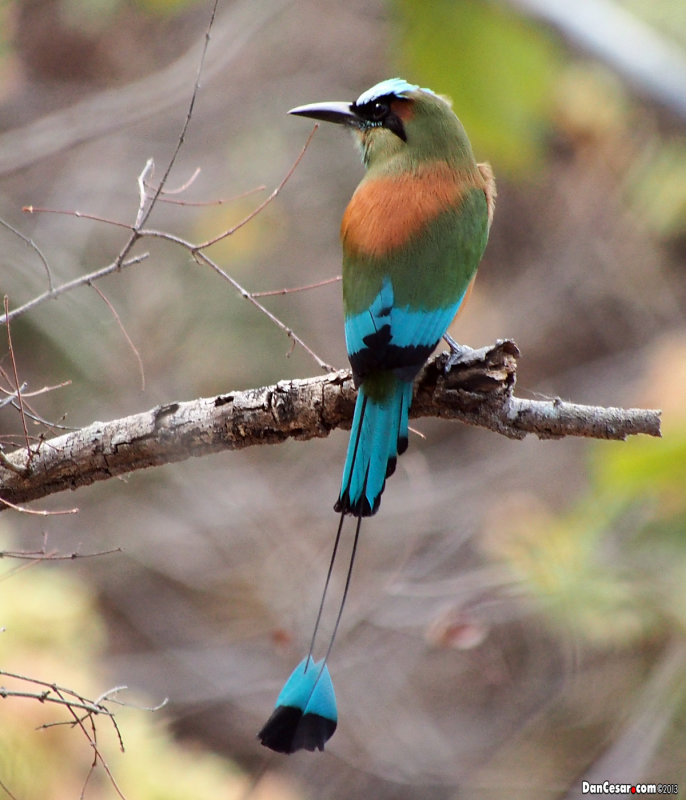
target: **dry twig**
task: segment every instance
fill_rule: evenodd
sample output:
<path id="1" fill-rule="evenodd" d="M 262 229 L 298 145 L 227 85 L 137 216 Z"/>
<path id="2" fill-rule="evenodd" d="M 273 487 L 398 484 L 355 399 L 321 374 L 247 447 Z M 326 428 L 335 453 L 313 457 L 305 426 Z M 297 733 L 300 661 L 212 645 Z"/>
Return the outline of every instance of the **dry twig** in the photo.
<path id="1" fill-rule="evenodd" d="M 27 454 L 30 461 L 31 455 L 29 437 L 23 403 L 20 382 L 19 382 L 17 366 L 12 342 L 11 329 L 9 321 L 9 298 L 5 294 L 4 303 L 5 315 L 8 320 L 7 327 L 7 335 L 8 349 L 12 367 L 14 382 L 14 388 L 18 405 L 26 444 Z"/>

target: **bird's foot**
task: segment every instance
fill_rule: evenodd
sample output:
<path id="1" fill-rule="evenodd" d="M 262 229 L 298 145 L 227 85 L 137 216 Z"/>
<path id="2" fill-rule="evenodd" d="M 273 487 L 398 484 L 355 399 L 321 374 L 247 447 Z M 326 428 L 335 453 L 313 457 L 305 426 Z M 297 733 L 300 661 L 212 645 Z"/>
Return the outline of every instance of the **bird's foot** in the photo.
<path id="1" fill-rule="evenodd" d="M 469 365 L 481 360 L 486 352 L 489 348 L 474 349 L 468 346 L 459 344 L 447 333 L 443 337 L 450 349 L 450 351 L 444 367 L 444 373 L 446 374 L 454 367 L 460 365 Z"/>

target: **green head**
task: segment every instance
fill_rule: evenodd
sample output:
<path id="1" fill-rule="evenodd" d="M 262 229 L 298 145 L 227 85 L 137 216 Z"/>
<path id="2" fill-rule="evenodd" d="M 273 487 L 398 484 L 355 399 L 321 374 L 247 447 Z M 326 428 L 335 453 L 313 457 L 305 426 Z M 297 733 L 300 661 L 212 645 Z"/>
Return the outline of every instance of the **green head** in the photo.
<path id="1" fill-rule="evenodd" d="M 365 92 L 355 102 L 331 102 L 311 104 L 292 109 L 289 113 L 346 125 L 357 134 L 364 162 L 369 169 L 389 169 L 396 165 L 404 169 L 429 161 L 445 161 L 457 168 L 476 167 L 466 132 L 447 100 L 427 89 L 411 84 L 400 78 L 393 78 L 381 82 Z"/>

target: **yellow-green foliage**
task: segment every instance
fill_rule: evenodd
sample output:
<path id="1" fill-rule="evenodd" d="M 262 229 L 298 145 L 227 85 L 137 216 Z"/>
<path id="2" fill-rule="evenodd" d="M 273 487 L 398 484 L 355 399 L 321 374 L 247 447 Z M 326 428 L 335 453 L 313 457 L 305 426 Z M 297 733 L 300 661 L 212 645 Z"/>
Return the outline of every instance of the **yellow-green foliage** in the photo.
<path id="1" fill-rule="evenodd" d="M 678 136 L 662 141 L 655 135 L 652 145 L 638 162 L 630 174 L 627 182 L 629 199 L 637 218 L 659 235 L 667 238 L 686 235 L 686 137 Z"/>
<path id="2" fill-rule="evenodd" d="M 403 77 L 451 96 L 455 110 L 467 130 L 478 158 L 491 160 L 499 171 L 525 172 L 542 154 L 542 138 L 548 127 L 552 109 L 554 82 L 560 61 L 556 45 L 543 29 L 532 25 L 498 5 L 470 0 L 437 0 L 427 3 L 416 0 L 396 0 L 397 34 L 392 53 L 392 62 Z"/>

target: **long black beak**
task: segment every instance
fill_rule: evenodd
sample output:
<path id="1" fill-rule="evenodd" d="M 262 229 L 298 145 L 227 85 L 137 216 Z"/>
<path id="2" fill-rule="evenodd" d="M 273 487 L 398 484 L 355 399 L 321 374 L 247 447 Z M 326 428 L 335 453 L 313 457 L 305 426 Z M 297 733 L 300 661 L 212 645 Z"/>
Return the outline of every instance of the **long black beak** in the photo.
<path id="1" fill-rule="evenodd" d="M 357 126 L 360 124 L 360 117 L 353 111 L 350 103 L 344 102 L 331 101 L 331 102 L 316 103 L 299 106 L 290 110 L 289 114 L 297 115 L 329 122 Z"/>

